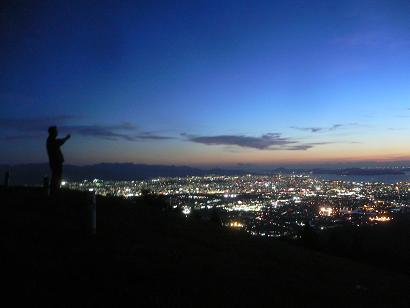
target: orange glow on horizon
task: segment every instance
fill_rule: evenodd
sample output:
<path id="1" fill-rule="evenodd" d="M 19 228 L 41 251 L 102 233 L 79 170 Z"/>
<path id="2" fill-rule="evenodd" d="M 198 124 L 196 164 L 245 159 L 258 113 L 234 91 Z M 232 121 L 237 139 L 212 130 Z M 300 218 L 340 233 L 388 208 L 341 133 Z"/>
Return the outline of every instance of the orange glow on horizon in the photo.
<path id="1" fill-rule="evenodd" d="M 119 163 L 124 162 L 128 162 L 148 164 L 171 165 L 206 166 L 234 166 L 242 164 L 249 164 L 254 166 L 273 165 L 288 165 L 346 163 L 377 162 L 410 161 L 410 149 L 402 148 L 366 148 L 366 149 L 340 145 L 336 146 L 320 146 L 303 151 L 275 150 L 261 150 L 235 147 L 231 149 L 217 146 L 196 146 L 192 147 L 183 142 L 181 147 L 145 148 L 133 147 L 130 145 L 126 150 L 119 152 L 112 148 L 104 152 L 104 157 L 97 152 L 97 157 L 93 157 L 93 161 L 84 161 L 84 155 L 66 155 L 71 158 L 69 163 L 78 164 L 91 164 L 101 162 L 114 162 Z"/>

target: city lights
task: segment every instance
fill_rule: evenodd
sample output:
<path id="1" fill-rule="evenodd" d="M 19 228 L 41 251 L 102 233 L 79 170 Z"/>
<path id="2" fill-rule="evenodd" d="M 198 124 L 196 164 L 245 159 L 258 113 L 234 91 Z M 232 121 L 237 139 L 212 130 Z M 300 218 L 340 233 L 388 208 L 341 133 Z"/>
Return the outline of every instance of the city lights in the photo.
<path id="1" fill-rule="evenodd" d="M 408 202 L 410 193 L 410 182 L 401 182 L 392 184 L 322 180 L 304 174 L 294 175 L 248 175 L 242 176 L 194 176 L 169 178 L 165 177 L 142 181 L 104 181 L 97 179 L 91 181 L 71 182 L 65 181 L 65 188 L 86 191 L 93 191 L 97 194 L 119 196 L 133 200 L 133 198 L 144 198 L 145 193 L 160 195 L 172 209 L 179 209 L 188 220 L 194 210 L 198 219 L 205 221 L 210 220 L 212 215 L 217 214 L 222 224 L 230 228 L 243 230 L 256 236 L 298 238 L 301 231 L 307 224 L 320 232 L 332 228 L 344 226 L 354 226 L 375 225 L 379 223 L 390 223 L 395 216 L 410 210 Z"/>
<path id="2" fill-rule="evenodd" d="M 377 216 L 375 217 L 370 217 L 369 220 L 371 221 L 382 222 L 386 222 L 391 221 L 391 218 L 386 216 Z"/>
<path id="3" fill-rule="evenodd" d="M 244 226 L 245 225 L 237 221 L 234 221 L 229 223 L 229 227 L 234 228 L 243 228 Z"/>
<path id="4" fill-rule="evenodd" d="M 185 215 L 189 215 L 191 213 L 191 209 L 188 207 L 184 207 L 182 211 L 183 214 Z"/>
<path id="5" fill-rule="evenodd" d="M 321 207 L 320 210 L 319 214 L 325 216 L 332 216 L 333 210 L 332 208 L 328 207 Z"/>

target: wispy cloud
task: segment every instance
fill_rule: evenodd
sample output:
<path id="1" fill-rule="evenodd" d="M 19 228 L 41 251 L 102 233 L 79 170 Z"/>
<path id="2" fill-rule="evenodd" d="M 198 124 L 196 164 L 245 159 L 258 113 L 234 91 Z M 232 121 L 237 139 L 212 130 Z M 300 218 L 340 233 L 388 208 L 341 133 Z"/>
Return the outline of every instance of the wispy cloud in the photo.
<path id="1" fill-rule="evenodd" d="M 299 130 L 304 131 L 309 131 L 313 133 L 319 132 L 324 130 L 322 129 L 324 128 L 318 127 L 301 127 L 291 126 L 290 128 Z"/>
<path id="2" fill-rule="evenodd" d="M 188 140 L 192 142 L 199 143 L 207 145 L 233 145 L 241 147 L 253 148 L 258 149 L 267 149 L 273 146 L 284 146 L 296 143 L 287 138 L 281 137 L 281 135 L 277 133 L 268 133 L 259 137 L 255 137 L 240 135 L 228 135 L 206 136 L 192 136 L 183 134 Z"/>
<path id="3" fill-rule="evenodd" d="M 308 131 L 313 133 L 329 131 L 333 131 L 347 126 L 348 125 L 338 124 L 333 124 L 332 126 L 328 127 L 305 127 L 291 126 L 290 128 L 302 131 Z M 355 123 L 352 123 L 349 125 L 353 125 Z"/>
<path id="4" fill-rule="evenodd" d="M 286 150 L 299 151 L 304 151 L 312 148 L 316 146 L 321 145 L 331 144 L 333 142 L 315 142 L 313 143 L 305 143 L 294 145 L 289 146 L 285 148 Z"/>
<path id="5" fill-rule="evenodd" d="M 172 139 L 175 137 L 159 135 L 153 132 L 143 131 L 133 124 L 128 122 L 112 125 L 86 125 L 68 124 L 78 118 L 71 115 L 59 115 L 61 116 L 49 117 L 43 117 L 19 119 L 6 118 L 0 119 L 0 127 L 2 131 L 8 133 L 3 139 L 10 140 L 28 139 L 37 138 L 43 136 L 47 131 L 48 126 L 57 124 L 59 130 L 63 133 L 70 133 L 83 136 L 101 139 L 110 140 L 142 141 L 145 140 L 161 140 Z"/>
<path id="6" fill-rule="evenodd" d="M 175 139 L 175 137 L 170 136 L 166 136 L 160 135 L 150 132 L 144 132 L 139 134 L 133 137 L 136 139 L 145 140 L 164 140 Z"/>
<path id="7" fill-rule="evenodd" d="M 63 126 L 59 129 L 64 132 L 69 132 L 84 136 L 97 138 L 101 139 L 112 140 L 141 141 L 142 140 L 161 140 L 174 139 L 170 136 L 165 136 L 156 134 L 152 132 L 142 131 L 136 127 L 129 123 L 123 123 L 116 125 L 83 125 Z"/>
<path id="8" fill-rule="evenodd" d="M 261 150 L 306 150 L 318 145 L 328 144 L 326 142 L 314 143 L 301 143 L 295 140 L 283 136 L 279 133 L 267 133 L 259 137 L 240 135 L 227 135 L 205 136 L 198 136 L 186 134 L 180 134 L 189 141 L 206 145 L 215 145 L 236 146 L 245 148 L 249 148 Z"/>

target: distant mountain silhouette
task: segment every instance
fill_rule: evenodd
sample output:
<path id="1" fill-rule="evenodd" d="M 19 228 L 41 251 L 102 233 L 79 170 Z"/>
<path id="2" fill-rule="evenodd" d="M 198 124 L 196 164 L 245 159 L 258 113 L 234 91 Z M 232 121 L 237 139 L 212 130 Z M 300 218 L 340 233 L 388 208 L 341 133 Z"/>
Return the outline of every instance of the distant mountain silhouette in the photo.
<path id="1" fill-rule="evenodd" d="M 345 169 L 314 169 L 313 168 L 312 173 L 317 174 L 323 174 L 346 175 L 362 175 L 366 176 L 366 175 L 370 176 L 379 175 L 397 175 L 404 174 L 404 170 L 401 170 L 389 168 L 376 168 L 372 169 L 364 168 L 347 168 Z M 408 167 L 405 171 L 407 171 Z"/>
<path id="2" fill-rule="evenodd" d="M 404 172 L 409 172 L 410 168 L 403 168 L 399 169 L 391 168 L 352 168 L 332 169 L 324 168 L 302 169 L 278 168 L 273 171 L 273 173 L 277 174 L 281 173 L 282 174 L 303 173 L 320 174 L 345 175 L 359 175 L 364 176 L 387 175 L 401 175 L 406 173 Z"/>
<path id="3" fill-rule="evenodd" d="M 82 166 L 68 165 L 64 165 L 64 179 L 73 181 L 77 181 L 86 179 L 119 180 L 141 180 L 159 177 L 173 177 L 196 176 L 202 176 L 211 174 L 220 175 L 239 175 L 245 172 L 238 170 L 231 170 L 217 169 L 207 170 L 185 166 L 151 165 L 127 163 L 102 163 L 100 164 Z M 50 172 L 48 164 L 44 163 L 38 164 L 25 164 L 15 165 L 10 167 L 10 185 L 23 184 L 30 185 L 41 184 L 44 176 L 49 176 Z M 4 165 L 0 165 L 0 171 L 3 175 L 10 166 Z"/>

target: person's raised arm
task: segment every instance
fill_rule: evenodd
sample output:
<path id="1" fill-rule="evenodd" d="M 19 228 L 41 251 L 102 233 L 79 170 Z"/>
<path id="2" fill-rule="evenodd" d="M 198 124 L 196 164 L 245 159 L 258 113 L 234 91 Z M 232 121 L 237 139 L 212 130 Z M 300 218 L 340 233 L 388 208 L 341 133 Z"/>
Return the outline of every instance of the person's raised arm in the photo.
<path id="1" fill-rule="evenodd" d="M 67 134 L 66 137 L 65 137 L 61 139 L 56 139 L 56 141 L 60 146 L 64 144 L 71 136 L 70 134 Z"/>

